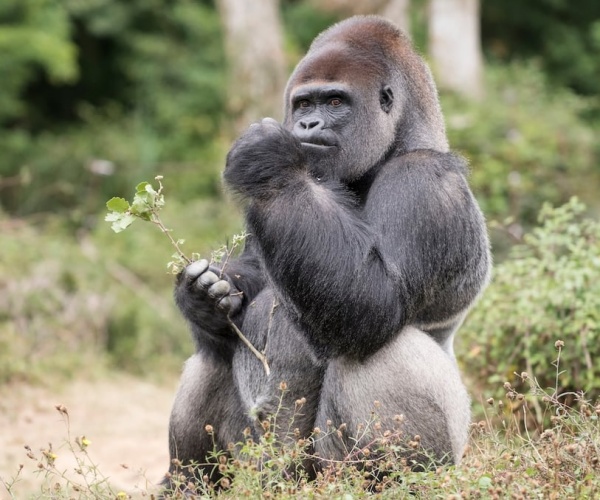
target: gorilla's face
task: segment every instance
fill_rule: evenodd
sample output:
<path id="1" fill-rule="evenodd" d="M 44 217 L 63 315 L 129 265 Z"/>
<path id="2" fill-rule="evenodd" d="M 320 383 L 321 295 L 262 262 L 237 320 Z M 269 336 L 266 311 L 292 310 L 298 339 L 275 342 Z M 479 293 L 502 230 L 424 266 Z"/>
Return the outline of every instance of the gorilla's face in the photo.
<path id="1" fill-rule="evenodd" d="M 351 93 L 345 85 L 335 84 L 319 84 L 308 83 L 294 89 L 291 99 L 290 105 L 292 112 L 291 132 L 299 139 L 308 159 L 309 165 L 316 170 L 315 175 L 333 175 L 337 177 L 341 174 L 335 167 L 340 164 L 340 157 L 346 149 L 347 140 L 346 136 L 350 129 L 356 104 L 350 97 Z"/>
<path id="2" fill-rule="evenodd" d="M 392 89 L 381 76 L 382 71 L 373 71 L 372 67 L 362 67 L 337 48 L 325 47 L 316 54 L 309 54 L 299 65 L 288 84 L 285 127 L 300 141 L 307 156 L 309 165 L 318 174 L 332 176 L 343 181 L 351 181 L 361 176 L 381 160 L 393 146 L 398 112 Z"/>

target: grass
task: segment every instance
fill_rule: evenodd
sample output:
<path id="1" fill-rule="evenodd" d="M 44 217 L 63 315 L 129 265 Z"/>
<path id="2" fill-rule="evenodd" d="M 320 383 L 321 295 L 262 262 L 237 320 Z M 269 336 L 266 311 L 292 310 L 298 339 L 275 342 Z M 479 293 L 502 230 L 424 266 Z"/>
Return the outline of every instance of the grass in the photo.
<path id="1" fill-rule="evenodd" d="M 527 499 L 532 498 L 565 499 L 596 498 L 600 493 L 600 402 L 587 402 L 582 394 L 560 394 L 554 389 L 544 390 L 525 372 L 518 376 L 531 386 L 527 394 L 516 392 L 509 383 L 504 383 L 505 397 L 497 400 L 491 398 L 474 406 L 482 415 L 481 420 L 472 424 L 470 440 L 462 462 L 457 466 L 441 466 L 422 471 L 412 470 L 406 451 L 392 435 L 381 434 L 387 438 L 374 443 L 370 450 L 351 450 L 346 461 L 331 464 L 309 482 L 299 466 L 307 456 L 307 439 L 280 439 L 275 421 L 265 425 L 263 436 L 256 442 L 249 439 L 236 445 L 237 452 L 234 459 L 224 452 L 216 452 L 212 458 L 221 475 L 217 483 L 188 484 L 186 467 L 172 477 L 173 484 L 187 489 L 188 498 L 207 498 L 215 496 L 226 499 L 249 498 L 298 498 L 350 500 L 356 498 L 497 499 Z M 60 405 L 55 408 L 65 422 L 66 438 L 59 447 L 48 445 L 36 450 L 24 448 L 24 464 L 15 464 L 16 473 L 10 477 L 2 476 L 0 481 L 11 499 L 23 498 L 20 488 L 20 473 L 27 468 L 36 470 L 38 489 L 31 498 L 69 499 L 74 498 L 116 499 L 156 497 L 158 490 L 149 480 L 134 492 L 117 491 L 97 467 L 89 451 L 89 441 L 84 436 L 71 436 L 68 410 Z M 57 457 L 66 453 L 72 456 L 75 466 L 70 468 L 59 467 Z M 408 449 L 420 452 L 418 437 L 408 441 Z M 557 382 L 561 374 L 559 363 L 562 346 L 558 344 L 558 356 L 555 362 Z M 185 498 L 181 491 L 164 492 L 167 498 Z M 340 430 L 315 431 L 312 439 L 319 439 L 323 434 Z M 94 443 L 94 446 L 110 446 L 110 443 Z M 567 406 L 564 401 L 575 401 Z M 209 425 L 205 431 L 213 432 Z"/>

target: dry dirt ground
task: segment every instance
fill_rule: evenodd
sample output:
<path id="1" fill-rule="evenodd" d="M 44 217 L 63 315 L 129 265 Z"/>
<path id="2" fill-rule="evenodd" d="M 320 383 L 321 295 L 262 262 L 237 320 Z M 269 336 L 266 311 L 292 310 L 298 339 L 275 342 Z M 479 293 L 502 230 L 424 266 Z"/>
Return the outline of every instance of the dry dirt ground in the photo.
<path id="1" fill-rule="evenodd" d="M 74 448 L 79 449 L 74 441 L 77 436 L 85 436 L 90 442 L 87 451 L 90 458 L 102 475 L 107 477 L 115 492 L 123 491 L 136 497 L 143 491 L 153 491 L 168 467 L 167 431 L 169 414 L 176 387 L 176 381 L 157 385 L 133 377 L 119 376 L 108 380 L 72 382 L 56 389 L 23 385 L 0 386 L 0 478 L 5 482 L 15 475 L 20 464 L 24 465 L 20 481 L 15 484 L 13 496 L 18 499 L 41 495 L 42 478 L 34 474 L 38 461 L 28 459 L 24 445 L 30 446 L 33 454 L 39 458 L 41 448 L 48 448 L 48 443 L 52 444 L 56 459 L 56 468 L 72 474 L 77 464 L 67 444 L 69 435 Z M 64 405 L 68 412 L 68 420 L 57 410 L 55 405 Z M 0 499 L 11 498 L 0 481 Z"/>

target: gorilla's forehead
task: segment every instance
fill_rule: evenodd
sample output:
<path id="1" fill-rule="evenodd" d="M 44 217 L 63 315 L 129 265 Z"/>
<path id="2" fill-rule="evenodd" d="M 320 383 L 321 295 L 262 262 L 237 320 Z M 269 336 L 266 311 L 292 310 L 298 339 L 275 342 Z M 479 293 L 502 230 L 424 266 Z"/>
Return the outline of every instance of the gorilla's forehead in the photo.
<path id="1" fill-rule="evenodd" d="M 384 79 L 388 73 L 387 65 L 381 54 L 365 52 L 344 42 L 331 42 L 309 52 L 306 56 L 298 65 L 290 81 L 292 86 L 318 81 L 331 82 L 342 82 L 363 87 Z"/>
<path id="2" fill-rule="evenodd" d="M 333 82 L 325 80 L 314 79 L 306 83 L 299 83 L 290 89 L 290 97 L 293 99 L 314 96 L 328 97 L 335 93 L 340 94 L 350 94 L 351 86 L 337 81 Z"/>

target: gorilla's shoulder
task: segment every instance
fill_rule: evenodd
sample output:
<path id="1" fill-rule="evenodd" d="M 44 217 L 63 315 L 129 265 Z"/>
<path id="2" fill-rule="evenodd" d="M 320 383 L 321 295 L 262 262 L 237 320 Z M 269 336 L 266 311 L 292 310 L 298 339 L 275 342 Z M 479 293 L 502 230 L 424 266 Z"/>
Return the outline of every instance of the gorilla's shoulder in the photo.
<path id="1" fill-rule="evenodd" d="M 408 152 L 393 157 L 380 169 L 379 173 L 381 177 L 389 180 L 390 176 L 411 177 L 417 177 L 422 181 L 433 176 L 440 178 L 448 175 L 457 174 L 463 177 L 468 177 L 469 173 L 469 168 L 467 160 L 459 154 L 454 152 L 444 152 L 427 149 L 421 149 Z"/>

